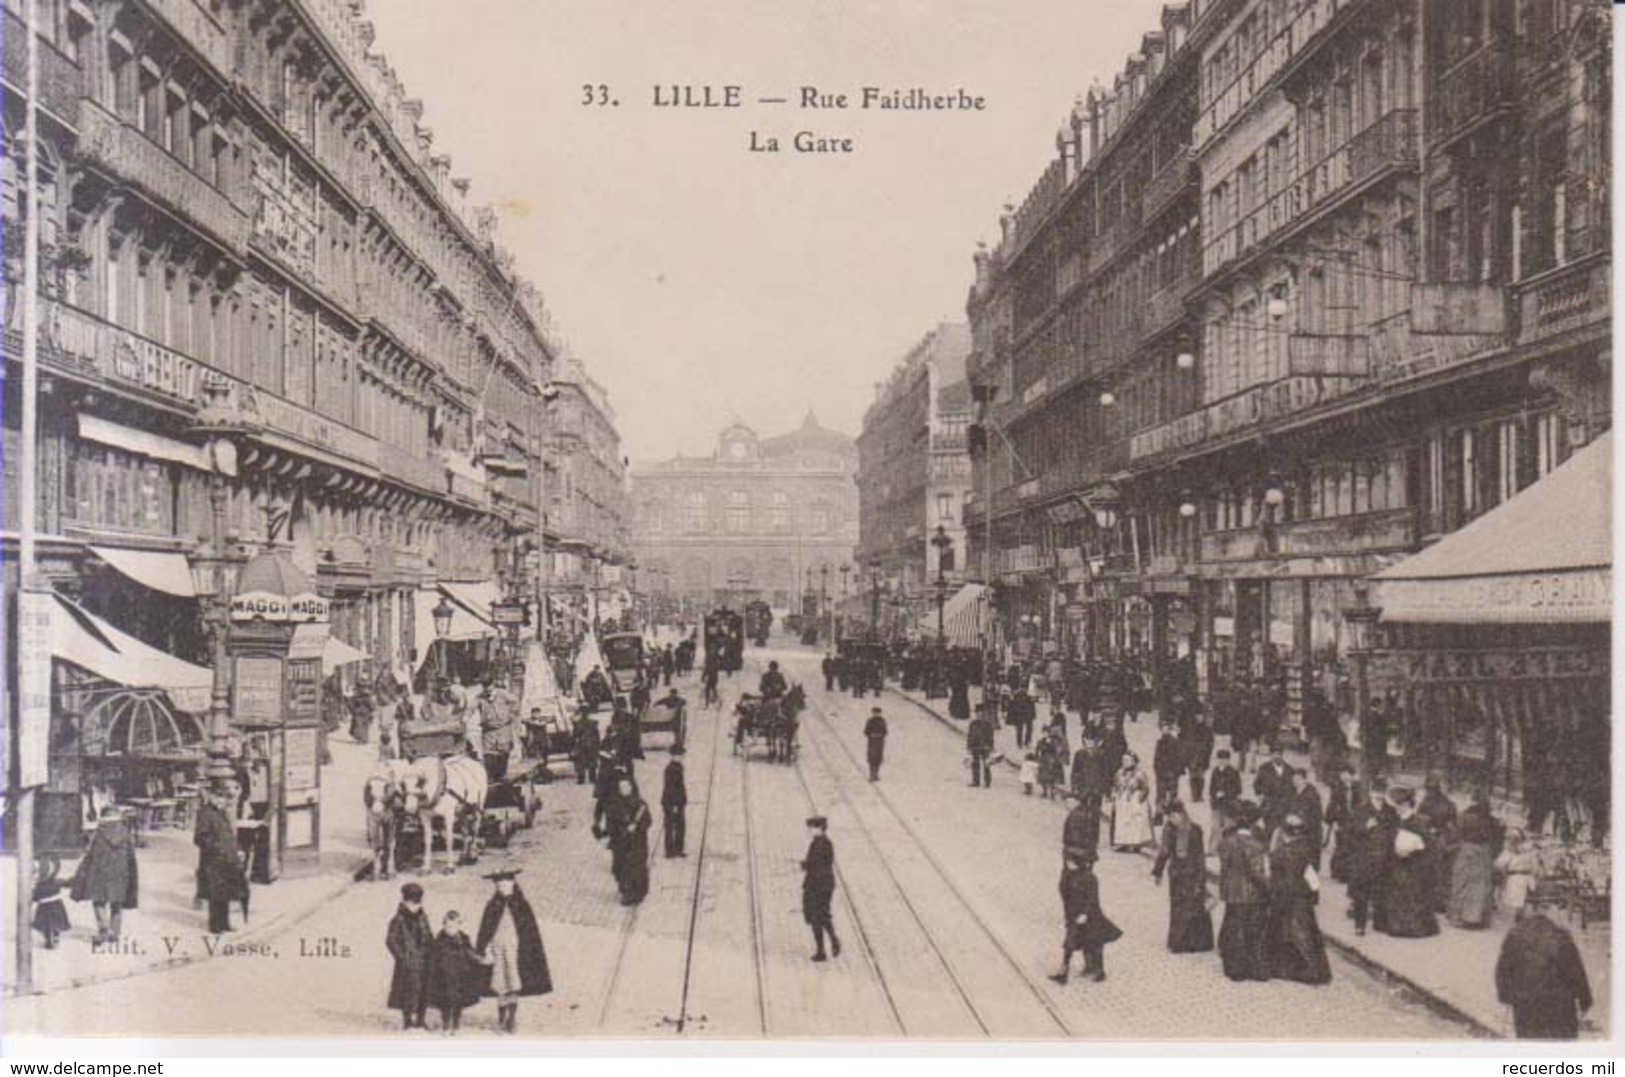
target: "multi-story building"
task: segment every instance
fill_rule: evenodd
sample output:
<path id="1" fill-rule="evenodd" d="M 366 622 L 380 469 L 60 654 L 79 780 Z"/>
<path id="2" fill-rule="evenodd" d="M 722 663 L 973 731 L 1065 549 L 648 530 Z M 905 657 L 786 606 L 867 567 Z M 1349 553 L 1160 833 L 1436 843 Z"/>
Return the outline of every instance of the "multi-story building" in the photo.
<path id="1" fill-rule="evenodd" d="M 1162 41 L 1148 37 L 1108 94 L 1092 93 L 1080 113 L 1098 136 L 1074 177 L 1067 141 L 1023 208 L 1008 216 L 998 250 L 977 252 L 978 279 L 967 306 L 976 342 L 972 379 L 997 391 L 984 416 L 991 443 L 974 526 L 991 500 L 994 561 L 1008 633 L 1063 603 L 1080 619 L 1082 649 L 1149 651 L 1154 666 L 1189 653 L 1203 685 L 1250 676 L 1279 686 L 1292 716 L 1312 688 L 1352 711 L 1363 705 L 1352 658 L 1374 652 L 1361 637 L 1384 571 L 1512 499 L 1609 426 L 1608 86 L 1610 57 L 1607 7 L 1592 0 L 1419 2 L 1415 0 L 1215 0 L 1165 9 Z M 1398 739 L 1429 761 L 1465 751 L 1457 732 L 1472 726 L 1479 751 L 1508 763 L 1520 754 L 1534 710 L 1505 702 L 1545 690 L 1562 713 L 1607 714 L 1601 681 L 1532 689 L 1470 678 L 1423 684 L 1392 675 L 1365 688 L 1391 694 L 1407 725 Z M 1178 148 L 1187 164 L 1168 222 L 1200 257 L 1176 257 L 1167 336 L 1142 293 L 1139 316 L 1058 344 L 1062 356 L 1106 349 L 1106 361 L 1082 360 L 1086 389 L 1062 400 L 1051 360 L 1027 358 L 1074 285 L 1110 320 L 1115 294 L 1109 264 L 1128 245 L 1163 250 L 1151 223 L 1155 167 L 1162 144 Z M 1142 197 L 1136 224 L 1102 218 L 1134 203 L 1112 196 L 1122 167 Z M 1432 624 L 1396 628 L 1394 637 L 1445 647 L 1451 632 Z M 1054 407 L 1061 417 L 1047 438 L 1039 415 Z M 1553 645 L 1515 632 L 1500 645 Z M 1462 620 L 1485 620 L 1492 612 L 1461 609 Z"/>
<path id="2" fill-rule="evenodd" d="M 809 587 L 834 601 L 858 539 L 857 451 L 851 438 L 824 428 L 810 412 L 797 430 L 764 440 L 741 422 L 723 429 L 714 454 L 704 457 L 681 457 L 633 468 L 631 495 L 635 513 L 632 545 L 639 568 L 639 587 L 671 612 L 693 617 L 717 603 L 763 599 L 780 611 L 800 611 Z"/>
<path id="3" fill-rule="evenodd" d="M 580 360 L 567 357 L 556 366 L 553 387 L 559 392 L 549 405 L 552 435 L 546 477 L 546 514 L 549 528 L 560 540 L 551 552 L 547 586 L 557 618 L 569 609 L 578 615 L 577 625 L 586 623 L 599 603 L 613 599 L 618 613 L 628 597 L 622 593 L 634 582 L 627 573 L 630 548 L 627 469 L 614 413 L 604 389 L 589 375 Z"/>
<path id="4" fill-rule="evenodd" d="M 371 47 L 373 29 L 346 0 L 42 0 L 37 142 L 23 142 L 26 33 L 19 3 L 5 3 L 3 200 L 6 362 L 20 356 L 24 218 L 37 216 L 42 236 L 38 506 L 41 570 L 51 588 L 135 638 L 190 661 L 207 663 L 192 571 L 203 557 L 238 565 L 256 552 L 283 548 L 331 603 L 331 635 L 382 668 L 415 673 L 437 639 L 430 611 L 446 595 L 462 608 L 451 639 L 492 637 L 490 604 L 502 583 L 533 593 L 544 430 L 541 387 L 552 376 L 553 356 L 535 295 L 496 240 L 495 215 L 474 206 L 395 73 Z M 5 521 L 17 519 L 21 396 L 12 368 L 4 405 Z M 59 706 L 51 743 L 71 744 L 76 717 Z M 5 533 L 7 592 L 16 594 L 16 533 Z M 83 664 L 56 663 L 57 684 L 84 674 Z M 27 154 L 38 163 L 38 191 L 23 188 Z M 71 766 L 51 780 L 71 787 Z"/>
<path id="5" fill-rule="evenodd" d="M 920 340 L 898 364 L 885 382 L 876 384 L 876 398 L 866 412 L 857 442 L 860 533 L 858 559 L 867 569 L 875 569 L 895 595 L 917 615 L 926 609 L 937 591 L 938 551 L 932 540 L 939 525 L 952 543 L 947 563 L 956 582 L 965 557 L 963 507 L 970 490 L 970 462 L 966 441 L 970 401 L 964 366 L 971 347 L 968 327 L 961 323 L 942 323 Z"/>

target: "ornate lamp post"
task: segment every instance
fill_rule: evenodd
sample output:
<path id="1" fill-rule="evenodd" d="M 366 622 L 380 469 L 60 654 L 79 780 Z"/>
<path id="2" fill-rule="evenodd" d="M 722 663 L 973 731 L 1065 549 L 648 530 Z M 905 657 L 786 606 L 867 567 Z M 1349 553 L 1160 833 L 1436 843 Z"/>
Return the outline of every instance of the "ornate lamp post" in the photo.
<path id="1" fill-rule="evenodd" d="M 881 580 L 880 576 L 881 564 L 879 558 L 873 558 L 870 563 L 872 579 L 871 618 L 871 639 L 879 640 L 880 635 L 880 628 L 879 613 Z"/>
<path id="2" fill-rule="evenodd" d="M 833 611 L 830 606 L 828 590 L 829 572 L 829 565 L 825 562 L 820 568 L 820 604 L 819 608 L 826 625 L 824 635 L 826 642 L 833 637 L 832 616 Z"/>
<path id="3" fill-rule="evenodd" d="M 439 602 L 431 611 L 437 642 L 443 643 L 449 638 L 455 613 L 455 609 L 447 598 L 443 594 Z M 443 679 L 446 674 L 445 646 L 437 648 L 436 672 Z"/>
<path id="4" fill-rule="evenodd" d="M 943 524 L 938 524 L 930 541 L 937 553 L 937 586 L 938 642 L 940 646 L 945 644 L 945 625 L 944 621 L 947 590 L 946 568 L 952 552 L 953 540 L 947 535 Z"/>
<path id="5" fill-rule="evenodd" d="M 235 592 L 237 564 L 226 549 L 227 476 L 237 473 L 237 453 L 235 441 L 236 414 L 229 404 L 230 384 L 220 377 L 208 377 L 202 386 L 206 399 L 194 431 L 204 435 L 212 470 L 210 477 L 211 537 L 198 551 L 193 562 L 193 583 L 204 608 L 204 623 L 209 639 L 213 677 L 208 727 L 208 762 L 203 776 L 219 790 L 237 777 L 232 748 L 229 657 L 230 605 Z"/>

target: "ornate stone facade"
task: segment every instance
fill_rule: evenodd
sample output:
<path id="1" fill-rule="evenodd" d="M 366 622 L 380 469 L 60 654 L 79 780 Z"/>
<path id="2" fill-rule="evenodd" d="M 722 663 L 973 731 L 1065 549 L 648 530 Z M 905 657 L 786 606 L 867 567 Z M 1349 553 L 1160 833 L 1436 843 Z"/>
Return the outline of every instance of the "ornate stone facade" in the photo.
<path id="1" fill-rule="evenodd" d="M 832 600 L 839 598 L 842 565 L 850 565 L 858 537 L 857 450 L 851 438 L 824 428 L 810 412 L 798 430 L 765 440 L 739 422 L 722 430 L 715 453 L 707 457 L 680 457 L 633 469 L 632 493 L 635 515 L 633 544 L 643 590 L 692 614 L 718 601 L 762 598 L 781 610 L 797 608 L 809 582 Z"/>

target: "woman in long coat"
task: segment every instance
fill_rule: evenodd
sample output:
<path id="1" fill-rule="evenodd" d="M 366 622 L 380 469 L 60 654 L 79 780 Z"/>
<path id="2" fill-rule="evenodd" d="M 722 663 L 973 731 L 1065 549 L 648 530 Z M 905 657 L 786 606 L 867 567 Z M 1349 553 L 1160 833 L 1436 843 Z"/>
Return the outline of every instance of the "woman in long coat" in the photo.
<path id="1" fill-rule="evenodd" d="M 485 877 L 495 882 L 496 891 L 485 906 L 475 944 L 475 951 L 491 964 L 491 979 L 484 992 L 498 998 L 499 1028 L 508 1033 L 516 1032 L 518 997 L 551 994 L 553 986 L 545 950 L 534 913 L 514 881 L 517 870 L 495 872 Z"/>
<path id="2" fill-rule="evenodd" d="M 424 1015 L 427 1004 L 427 980 L 432 931 L 428 918 L 422 907 L 423 889 L 417 883 L 407 883 L 401 889 L 402 899 L 388 927 L 386 938 L 386 948 L 394 964 L 387 1006 L 402 1012 L 404 1029 L 425 1028 Z"/>
<path id="3" fill-rule="evenodd" d="M 1390 936 L 1409 938 L 1429 937 L 1438 934 L 1439 926 L 1433 910 L 1435 839 L 1425 821 L 1413 810 L 1409 792 L 1396 794 L 1400 816 L 1398 826 L 1387 832 L 1392 834 L 1392 843 L 1386 851 L 1388 858 L 1382 884 L 1382 901 L 1377 928 Z"/>
<path id="4" fill-rule="evenodd" d="M 1081 950 L 1085 959 L 1083 975 L 1096 982 L 1106 980 L 1103 957 L 1104 946 L 1122 937 L 1122 930 L 1110 920 L 1101 908 L 1098 881 L 1093 872 L 1091 859 L 1084 857 L 1066 859 L 1058 887 L 1062 901 L 1066 924 L 1063 946 L 1063 961 L 1060 971 L 1050 978 L 1063 985 L 1068 981 L 1072 955 Z"/>
<path id="5" fill-rule="evenodd" d="M 1250 801 L 1240 801 L 1234 809 L 1235 822 L 1221 840 L 1218 848 L 1221 872 L 1220 895 L 1225 905 L 1225 913 L 1218 940 L 1218 948 L 1225 976 L 1232 981 L 1261 981 L 1270 979 L 1267 944 L 1267 931 L 1269 914 L 1268 863 L 1264 844 L 1255 831 L 1260 813 L 1257 805 Z"/>
<path id="6" fill-rule="evenodd" d="M 1458 825 L 1459 845 L 1451 866 L 1451 885 L 1448 916 L 1454 926 L 1465 928 L 1483 928 L 1490 924 L 1493 908 L 1493 863 L 1498 851 L 1499 828 L 1484 794 L 1479 791 L 1469 807 L 1461 814 Z"/>
<path id="7" fill-rule="evenodd" d="M 98 925 L 98 941 L 116 941 L 120 938 L 122 910 L 137 908 L 138 901 L 138 869 L 134 840 L 117 807 L 110 805 L 102 810 L 95 834 L 71 884 L 70 895 L 74 901 L 92 901 Z"/>
<path id="8" fill-rule="evenodd" d="M 1052 725 L 1040 740 L 1037 751 L 1038 761 L 1038 782 L 1046 799 L 1050 799 L 1065 782 L 1066 745 L 1059 731 Z"/>
<path id="9" fill-rule="evenodd" d="M 1284 825 L 1284 840 L 1269 854 L 1270 880 L 1269 952 L 1272 977 L 1314 985 L 1330 983 L 1331 971 L 1315 913 L 1319 882 L 1313 868 L 1318 852 L 1307 835 L 1303 819 L 1289 814 Z"/>
<path id="10" fill-rule="evenodd" d="M 621 784 L 622 809 L 612 821 L 610 841 L 614 857 L 622 905 L 636 905 L 646 897 L 649 889 L 649 857 L 648 834 L 652 824 L 652 816 L 646 803 L 628 781 Z"/>
<path id="11" fill-rule="evenodd" d="M 1140 849 L 1154 840 L 1154 833 L 1149 783 L 1134 753 L 1128 753 L 1117 776 L 1112 795 L 1111 845 L 1119 851 Z"/>
<path id="12" fill-rule="evenodd" d="M 1153 869 L 1153 875 L 1160 886 L 1165 870 L 1168 874 L 1170 911 L 1167 947 L 1173 953 L 1209 952 L 1214 948 L 1212 921 L 1206 905 L 1207 883 L 1203 830 L 1189 818 L 1185 805 L 1175 800 L 1168 809 L 1169 820 L 1163 831 L 1161 845 Z"/>

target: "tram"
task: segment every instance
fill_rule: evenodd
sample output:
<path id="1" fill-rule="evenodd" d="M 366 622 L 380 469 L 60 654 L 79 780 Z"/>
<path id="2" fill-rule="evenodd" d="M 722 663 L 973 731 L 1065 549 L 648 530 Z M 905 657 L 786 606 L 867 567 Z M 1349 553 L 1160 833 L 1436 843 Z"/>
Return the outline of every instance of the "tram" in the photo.
<path id="1" fill-rule="evenodd" d="M 773 620 L 772 608 L 766 601 L 755 600 L 747 604 L 745 611 L 745 632 L 757 647 L 766 647 Z"/>
<path id="2" fill-rule="evenodd" d="M 705 615 L 703 629 L 706 660 L 717 662 L 719 669 L 725 673 L 739 672 L 743 665 L 744 621 L 738 612 L 725 608 L 718 608 Z"/>

